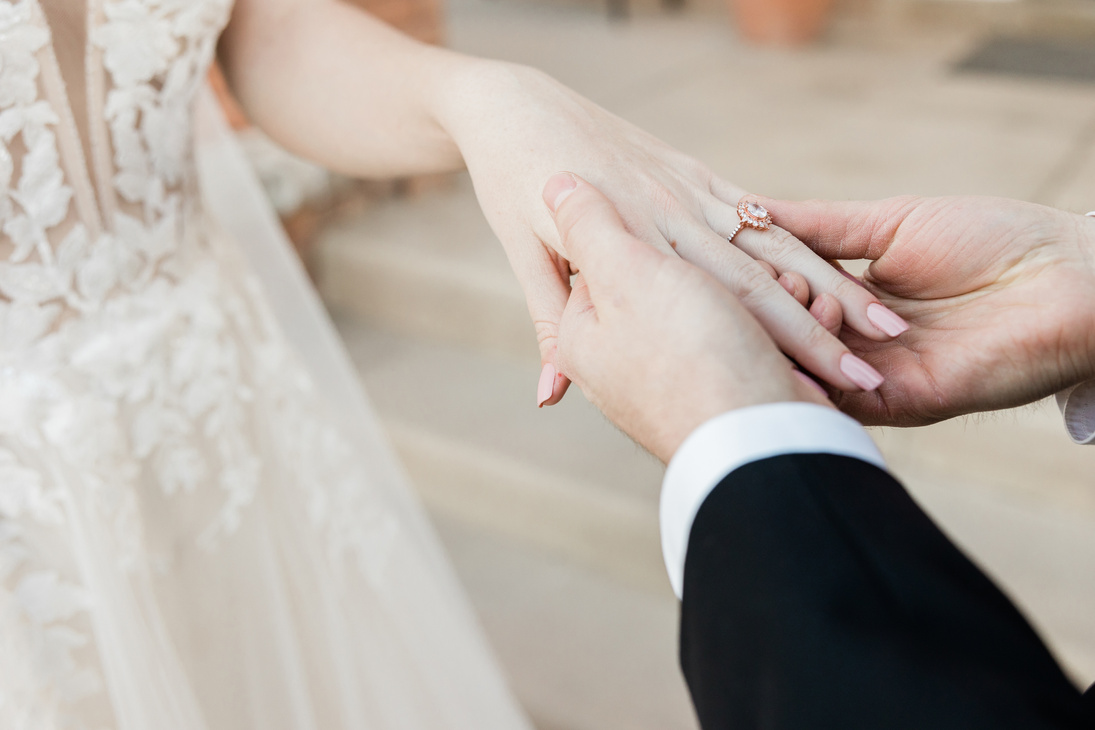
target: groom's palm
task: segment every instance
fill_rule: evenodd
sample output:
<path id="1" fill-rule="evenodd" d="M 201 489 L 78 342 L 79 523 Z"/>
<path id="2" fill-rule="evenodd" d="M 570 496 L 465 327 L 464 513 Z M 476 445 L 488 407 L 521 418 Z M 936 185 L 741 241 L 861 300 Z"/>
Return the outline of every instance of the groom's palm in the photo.
<path id="1" fill-rule="evenodd" d="M 964 413 L 1007 407 L 1033 401 L 1092 374 L 1091 352 L 1095 331 L 1095 272 L 1089 241 L 1095 222 L 1035 205 L 990 198 L 903 198 L 871 203 L 828 204 L 824 203 L 779 204 L 780 224 L 803 238 L 825 257 L 874 259 L 865 278 L 880 299 L 911 323 L 911 330 L 894 342 L 876 343 L 849 332 L 845 339 L 849 346 L 886 376 L 887 380 L 877 392 L 838 394 L 838 406 L 865 422 L 904 425 L 925 424 Z"/>

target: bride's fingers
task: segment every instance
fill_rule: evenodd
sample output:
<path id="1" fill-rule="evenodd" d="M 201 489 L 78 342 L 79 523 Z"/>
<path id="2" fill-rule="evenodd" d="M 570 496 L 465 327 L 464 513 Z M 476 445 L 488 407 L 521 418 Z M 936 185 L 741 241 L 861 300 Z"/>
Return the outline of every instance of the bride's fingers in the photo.
<path id="1" fill-rule="evenodd" d="M 809 286 L 805 279 L 801 275 L 796 272 L 786 272 L 780 275 L 776 276 L 774 268 L 766 262 L 758 262 L 767 269 L 771 269 L 774 276 L 783 288 L 804 307 L 808 306 L 810 293 Z"/>
<path id="2" fill-rule="evenodd" d="M 569 264 L 544 245 L 530 244 L 512 248 L 521 255 L 511 255 L 511 264 L 524 291 L 529 311 L 532 318 L 541 354 L 541 373 L 537 388 L 536 402 L 539 407 L 556 404 L 562 399 L 571 382 L 557 370 L 556 357 L 559 324 L 570 294 Z"/>
<path id="3" fill-rule="evenodd" d="M 814 395 L 819 395 L 824 398 L 827 405 L 833 405 L 829 400 L 829 395 L 825 389 L 807 374 L 797 369 L 793 369 L 793 375 Z"/>
<path id="4" fill-rule="evenodd" d="M 757 263 L 774 279 L 779 279 L 779 276 L 774 267 L 766 262 L 758 261 Z M 794 296 L 793 290 L 788 292 Z M 786 288 L 786 285 L 783 286 Z"/>
<path id="5" fill-rule="evenodd" d="M 788 232 L 773 224 L 766 230 L 743 229 L 732 239 L 734 245 L 754 258 L 768 262 L 780 273 L 795 271 L 804 278 L 813 294 L 830 293 L 840 301 L 846 324 L 861 335 L 876 341 L 887 341 L 905 332 L 909 327 L 901 318 L 886 307 L 868 290 L 852 282 Z M 731 232 L 739 225 L 736 211 L 720 203 L 711 205 L 705 212 L 708 224 L 718 233 Z"/>
<path id="6" fill-rule="evenodd" d="M 882 376 L 854 355 L 787 291 L 782 284 L 773 279 L 761 264 L 695 220 L 690 231 L 676 230 L 677 252 L 682 258 L 704 269 L 714 276 L 736 296 L 769 333 L 782 350 L 808 370 L 835 387 L 844 390 L 870 390 L 882 383 Z"/>
<path id="7" fill-rule="evenodd" d="M 828 293 L 823 293 L 814 299 L 808 310 L 818 323 L 834 336 L 839 337 L 842 328 L 843 316 L 840 302 L 832 295 Z"/>
<path id="8" fill-rule="evenodd" d="M 714 175 L 709 184 L 709 191 L 713 197 L 732 208 L 736 208 L 738 200 L 748 193 L 736 185 L 735 185 Z"/>

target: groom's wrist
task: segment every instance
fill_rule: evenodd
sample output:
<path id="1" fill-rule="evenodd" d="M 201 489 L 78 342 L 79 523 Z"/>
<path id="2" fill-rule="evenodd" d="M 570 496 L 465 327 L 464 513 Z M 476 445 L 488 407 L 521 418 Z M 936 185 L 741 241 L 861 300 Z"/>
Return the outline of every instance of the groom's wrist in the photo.
<path id="1" fill-rule="evenodd" d="M 789 401 L 749 406 L 724 413 L 704 422 L 686 438 L 669 463 L 664 480 L 660 503 L 660 522 L 664 560 L 676 595 L 681 596 L 684 562 L 692 523 L 706 497 L 730 473 L 750 463 L 787 454 L 824 453 L 857 458 L 885 469 L 884 461 L 870 437 L 858 422 L 830 407 L 799 401 Z"/>
<path id="2" fill-rule="evenodd" d="M 772 380 L 756 383 L 754 388 L 729 388 L 723 393 L 712 387 L 688 395 L 682 394 L 673 402 L 672 411 L 658 415 L 655 408 L 646 413 L 651 416 L 651 439 L 643 445 L 664 463 L 668 464 L 691 437 L 711 422 L 732 413 L 773 406 L 795 403 L 802 405 L 812 402 L 796 393 L 795 385 Z M 825 399 L 815 398 L 811 401 L 818 405 Z M 832 410 L 831 405 L 826 402 L 826 407 Z"/>
<path id="3" fill-rule="evenodd" d="M 1078 228 L 1079 246 L 1090 286 L 1086 290 L 1092 294 L 1077 304 L 1087 310 L 1087 316 L 1079 319 L 1087 323 L 1077 335 L 1084 344 L 1082 352 L 1086 354 L 1082 364 L 1082 375 L 1079 382 L 1095 379 L 1095 210 L 1084 216 Z"/>

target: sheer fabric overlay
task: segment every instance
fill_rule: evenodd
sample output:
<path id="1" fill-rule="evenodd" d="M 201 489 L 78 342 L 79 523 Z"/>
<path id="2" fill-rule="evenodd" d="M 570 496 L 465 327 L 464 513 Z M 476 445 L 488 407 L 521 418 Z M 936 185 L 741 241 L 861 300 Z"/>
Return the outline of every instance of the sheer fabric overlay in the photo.
<path id="1" fill-rule="evenodd" d="M 333 330 L 213 103 L 200 103 L 201 155 L 195 154 L 195 112 L 220 31 L 229 17 L 232 0 L 0 0 L 0 727 L 24 730 L 358 730 L 366 728 L 526 728 L 425 519 L 408 489 Z"/>

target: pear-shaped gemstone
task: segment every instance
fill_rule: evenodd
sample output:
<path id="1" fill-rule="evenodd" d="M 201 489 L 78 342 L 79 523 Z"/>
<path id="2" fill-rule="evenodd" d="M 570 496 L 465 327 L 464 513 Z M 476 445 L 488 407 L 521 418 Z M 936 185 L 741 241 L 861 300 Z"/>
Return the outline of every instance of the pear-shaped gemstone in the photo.
<path id="1" fill-rule="evenodd" d="M 749 215 L 757 219 L 765 219 L 768 215 L 768 211 L 757 202 L 749 202 L 746 207 L 746 210 Z"/>

